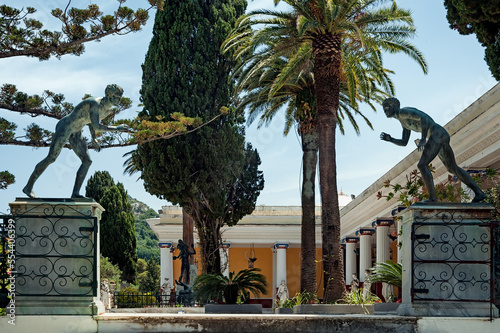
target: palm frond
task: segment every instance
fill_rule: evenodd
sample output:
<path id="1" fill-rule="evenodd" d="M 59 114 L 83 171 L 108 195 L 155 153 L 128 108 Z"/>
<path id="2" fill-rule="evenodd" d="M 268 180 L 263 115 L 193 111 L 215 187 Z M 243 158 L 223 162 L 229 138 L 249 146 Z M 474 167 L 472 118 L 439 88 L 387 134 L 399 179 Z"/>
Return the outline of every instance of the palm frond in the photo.
<path id="1" fill-rule="evenodd" d="M 372 274 L 368 278 L 371 283 L 383 282 L 398 287 L 402 287 L 402 268 L 401 264 L 397 263 L 393 263 L 392 261 L 388 260 L 383 263 L 375 263 L 375 265 L 372 269 Z"/>

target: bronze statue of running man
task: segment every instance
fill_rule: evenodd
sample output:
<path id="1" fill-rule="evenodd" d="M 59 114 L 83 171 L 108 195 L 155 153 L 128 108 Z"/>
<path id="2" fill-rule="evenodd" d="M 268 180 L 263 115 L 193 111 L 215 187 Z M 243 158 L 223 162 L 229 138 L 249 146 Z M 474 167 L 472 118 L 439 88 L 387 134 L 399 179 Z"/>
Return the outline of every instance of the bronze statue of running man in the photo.
<path id="1" fill-rule="evenodd" d="M 450 145 L 450 137 L 447 131 L 441 126 L 435 123 L 431 117 L 425 113 L 413 107 L 408 107 L 400 108 L 400 103 L 398 99 L 394 98 L 388 98 L 383 103 L 383 108 L 387 117 L 399 120 L 403 128 L 402 138 L 398 139 L 392 138 L 389 134 L 382 132 L 380 136 L 382 140 L 388 141 L 400 146 L 406 146 L 409 140 L 410 136 L 412 130 L 421 133 L 421 138 L 418 144 L 418 150 L 423 152 L 417 166 L 421 174 L 429 196 L 428 202 L 435 202 L 437 201 L 432 174 L 428 166 L 437 155 L 448 171 L 457 177 L 472 190 L 476 194 L 471 202 L 480 202 L 486 198 L 485 194 L 467 172 L 457 165 L 455 159 L 454 154 Z"/>
<path id="2" fill-rule="evenodd" d="M 49 165 L 56 160 L 65 144 L 69 141 L 72 149 L 80 159 L 82 163 L 77 172 L 76 178 L 71 198 L 84 198 L 80 194 L 80 190 L 89 168 L 92 162 L 89 153 L 86 142 L 82 135 L 82 130 L 84 126 L 88 125 L 92 138 L 92 144 L 97 151 L 100 151 L 100 146 L 97 140 L 96 131 L 128 131 L 129 129 L 126 125 L 112 126 L 107 126 L 100 123 L 100 121 L 112 113 L 112 107 L 118 105 L 123 94 L 123 89 L 119 86 L 115 84 L 111 84 L 106 87 L 104 97 L 90 97 L 84 100 L 77 105 L 72 112 L 64 117 L 57 123 L 55 131 L 47 157 L 37 164 L 26 185 L 22 191 L 31 198 L 35 198 L 33 191 L 33 187 L 36 181 Z"/>

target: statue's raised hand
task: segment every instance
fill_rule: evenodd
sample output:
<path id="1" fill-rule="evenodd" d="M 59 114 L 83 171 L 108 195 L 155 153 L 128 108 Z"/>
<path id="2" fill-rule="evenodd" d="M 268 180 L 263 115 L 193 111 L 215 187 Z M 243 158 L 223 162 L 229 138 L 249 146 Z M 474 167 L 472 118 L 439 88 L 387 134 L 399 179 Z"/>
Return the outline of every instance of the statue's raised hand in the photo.
<path id="1" fill-rule="evenodd" d="M 392 138 L 390 135 L 384 132 L 382 132 L 380 136 L 380 139 L 385 141 L 389 141 L 390 142 Z"/>

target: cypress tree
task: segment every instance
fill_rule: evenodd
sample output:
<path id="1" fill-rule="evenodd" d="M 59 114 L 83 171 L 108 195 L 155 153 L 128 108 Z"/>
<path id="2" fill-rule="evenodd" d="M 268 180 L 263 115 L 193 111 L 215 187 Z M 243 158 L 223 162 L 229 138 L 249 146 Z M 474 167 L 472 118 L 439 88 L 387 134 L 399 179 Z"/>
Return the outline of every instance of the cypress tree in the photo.
<path id="1" fill-rule="evenodd" d="M 218 247 L 220 243 L 220 228 L 225 224 L 233 225 L 245 215 L 253 211 L 256 199 L 263 186 L 263 177 L 258 168 L 260 162 L 257 152 L 244 144 L 243 116 L 230 112 L 191 134 L 141 145 L 131 156 L 136 171 L 140 171 L 147 192 L 181 206 L 192 216 L 200 239 L 203 273 L 220 273 L 220 261 Z M 141 96 L 144 107 L 142 115 L 155 119 L 169 119 L 174 112 L 180 112 L 189 117 L 201 117 L 204 123 L 219 114 L 222 108 L 231 105 L 232 85 L 229 80 L 229 73 L 232 67 L 232 61 L 220 54 L 220 47 L 237 18 L 245 12 L 246 0 L 202 1 L 166 0 L 164 11 L 157 11 L 152 37 L 143 67 L 143 78 Z"/>
<path id="2" fill-rule="evenodd" d="M 115 185 L 113 180 L 107 171 L 97 171 L 89 180 L 86 187 L 86 196 L 91 197 L 102 205 L 105 210 L 102 215 L 100 226 L 100 236 L 101 254 L 119 267 L 122 272 L 122 279 L 128 282 L 135 283 L 137 266 L 136 240 L 135 233 L 134 217 L 132 211 L 132 207 L 128 200 L 127 195 L 122 183 Z"/>
<path id="3" fill-rule="evenodd" d="M 100 203 L 105 191 L 112 187 L 115 184 L 111 176 L 108 171 L 96 171 L 89 179 L 85 188 L 86 192 L 86 197 L 93 198 L 96 202 Z"/>
<path id="4" fill-rule="evenodd" d="M 161 285 L 160 278 L 161 273 L 160 270 L 160 265 L 152 257 L 147 262 L 146 271 L 143 273 L 146 273 L 144 279 L 140 285 L 139 290 L 143 292 L 155 292 L 159 290 Z"/>

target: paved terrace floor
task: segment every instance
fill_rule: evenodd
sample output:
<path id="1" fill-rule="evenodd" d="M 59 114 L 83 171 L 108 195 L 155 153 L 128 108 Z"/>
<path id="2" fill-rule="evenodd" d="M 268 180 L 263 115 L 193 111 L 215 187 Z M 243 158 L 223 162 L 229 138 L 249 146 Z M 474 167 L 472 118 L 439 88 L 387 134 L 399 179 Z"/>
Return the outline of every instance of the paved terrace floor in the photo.
<path id="1" fill-rule="evenodd" d="M 96 317 L 86 316 L 16 316 L 16 326 L 8 324 L 9 317 L 0 317 L 0 332 L 34 332 L 38 333 L 49 332 L 77 332 L 81 333 L 106 332 L 222 332 L 226 333 L 237 332 L 281 333 L 304 332 L 319 333 L 328 332 L 385 333 L 393 332 L 402 333 L 406 332 L 421 333 L 500 333 L 500 318 L 491 321 L 487 318 L 406 317 L 387 315 L 287 315 L 266 314 L 258 315 L 231 315 L 227 314 L 221 315 L 198 313 L 107 313 Z"/>

